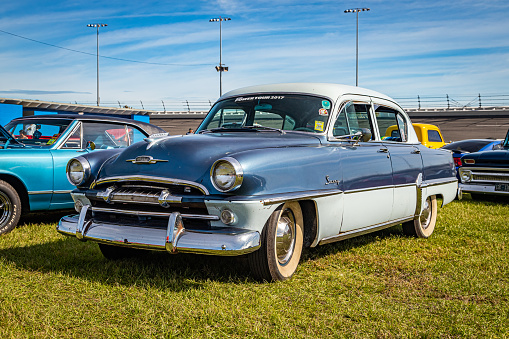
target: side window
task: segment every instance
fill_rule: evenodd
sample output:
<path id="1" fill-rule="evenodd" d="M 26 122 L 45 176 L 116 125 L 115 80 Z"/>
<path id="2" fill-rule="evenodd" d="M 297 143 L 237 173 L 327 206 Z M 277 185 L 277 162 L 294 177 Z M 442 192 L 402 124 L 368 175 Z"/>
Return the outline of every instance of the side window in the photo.
<path id="1" fill-rule="evenodd" d="M 443 141 L 438 131 L 434 130 L 428 130 L 428 140 L 431 142 L 443 142 Z"/>
<path id="2" fill-rule="evenodd" d="M 363 130 L 368 130 L 372 135 L 371 139 L 374 139 L 373 129 L 370 117 L 370 105 L 366 104 L 355 104 L 346 105 L 345 109 L 346 117 L 348 122 L 349 130 L 349 134 L 353 134 L 359 132 Z"/>
<path id="3" fill-rule="evenodd" d="M 375 105 L 375 115 L 377 122 L 379 130 L 380 135 L 383 140 L 390 141 L 402 142 L 407 141 L 407 126 L 404 117 L 397 111 L 388 107 L 384 106 Z"/>
<path id="4" fill-rule="evenodd" d="M 61 149 L 80 149 L 84 148 L 81 143 L 81 124 L 77 129 L 67 140 L 61 147 Z"/>

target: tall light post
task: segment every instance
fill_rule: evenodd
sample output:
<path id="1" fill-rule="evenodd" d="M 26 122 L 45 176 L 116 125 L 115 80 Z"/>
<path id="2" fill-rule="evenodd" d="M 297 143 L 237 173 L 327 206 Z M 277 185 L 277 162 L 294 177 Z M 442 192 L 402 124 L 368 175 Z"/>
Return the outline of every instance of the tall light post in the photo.
<path id="1" fill-rule="evenodd" d="M 356 13 L 356 60 L 356 86 L 358 86 L 358 40 L 358 31 L 359 23 L 358 25 L 359 20 L 358 13 L 362 11 L 368 11 L 371 9 L 367 8 L 355 8 L 351 9 L 348 9 L 343 12 L 346 13 Z"/>
<path id="2" fill-rule="evenodd" d="M 97 106 L 101 105 L 100 104 L 99 87 L 99 27 L 105 27 L 108 25 L 106 24 L 97 23 L 95 24 L 88 24 L 87 27 L 95 27 L 97 30 L 97 75 Z"/>
<path id="3" fill-rule="evenodd" d="M 222 72 L 227 71 L 228 71 L 228 67 L 224 66 L 222 63 L 222 30 L 221 25 L 222 21 L 228 21 L 232 19 L 230 18 L 226 18 L 220 17 L 218 18 L 214 18 L 209 20 L 209 22 L 219 22 L 220 42 L 220 53 L 219 66 L 215 66 L 216 71 L 219 72 L 220 76 L 220 96 L 222 96 Z"/>

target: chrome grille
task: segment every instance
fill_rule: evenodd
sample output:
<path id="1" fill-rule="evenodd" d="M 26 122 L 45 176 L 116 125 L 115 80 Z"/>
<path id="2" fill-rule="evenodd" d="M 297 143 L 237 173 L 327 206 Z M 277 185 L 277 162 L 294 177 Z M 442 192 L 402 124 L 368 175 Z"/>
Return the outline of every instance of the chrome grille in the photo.
<path id="1" fill-rule="evenodd" d="M 463 169 L 472 171 L 472 178 L 469 182 L 476 183 L 509 183 L 509 173 L 508 169 L 504 168 L 470 168 L 466 167 Z"/>

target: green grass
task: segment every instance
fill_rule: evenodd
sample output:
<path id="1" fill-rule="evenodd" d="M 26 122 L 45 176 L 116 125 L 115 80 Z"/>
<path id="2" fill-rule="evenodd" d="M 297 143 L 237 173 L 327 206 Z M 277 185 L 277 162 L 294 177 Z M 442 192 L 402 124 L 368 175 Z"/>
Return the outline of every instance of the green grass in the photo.
<path id="1" fill-rule="evenodd" d="M 509 250 L 509 204 L 466 200 L 451 203 L 439 211 L 438 224 L 433 236 L 427 240 L 404 237 L 400 226 L 372 234 L 307 250 L 295 276 L 288 281 L 277 283 L 258 283 L 251 278 L 245 262 L 241 259 L 159 253 L 149 253 L 141 259 L 110 262 L 103 258 L 96 244 L 62 236 L 54 230 L 59 214 L 35 216 L 7 235 L 0 237 L 0 338 L 60 338 L 64 337 L 89 338 L 166 338 L 177 337 L 212 338 L 223 337 L 244 338 L 365 337 L 388 338 L 400 337 L 447 338 L 509 338 Z"/>

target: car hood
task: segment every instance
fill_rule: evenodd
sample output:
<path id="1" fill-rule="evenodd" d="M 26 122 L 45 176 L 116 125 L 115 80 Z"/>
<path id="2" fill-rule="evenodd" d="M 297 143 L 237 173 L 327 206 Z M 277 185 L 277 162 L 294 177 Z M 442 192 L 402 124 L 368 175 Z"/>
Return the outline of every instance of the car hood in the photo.
<path id="1" fill-rule="evenodd" d="M 464 161 L 467 159 L 471 159 L 475 160 L 475 164 L 472 166 L 487 167 L 509 167 L 509 150 L 492 150 L 490 151 L 479 152 L 467 154 L 463 156 Z"/>
<path id="2" fill-rule="evenodd" d="M 302 133 L 256 132 L 245 132 L 243 133 L 218 133 L 196 134 L 180 136 L 173 136 L 155 140 L 151 142 L 141 141 L 127 148 L 117 157 L 104 164 L 97 179 L 125 176 L 146 176 L 174 178 L 198 182 L 202 182 L 210 177 L 210 168 L 215 161 L 226 156 L 234 157 L 239 153 L 257 149 L 291 147 L 305 147 L 320 146 L 320 137 Z M 134 160 L 140 156 L 152 157 L 152 164 L 138 163 Z"/>

